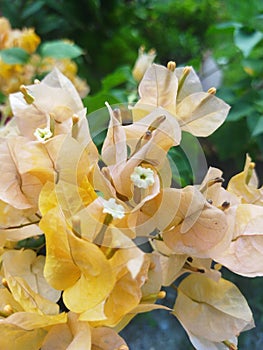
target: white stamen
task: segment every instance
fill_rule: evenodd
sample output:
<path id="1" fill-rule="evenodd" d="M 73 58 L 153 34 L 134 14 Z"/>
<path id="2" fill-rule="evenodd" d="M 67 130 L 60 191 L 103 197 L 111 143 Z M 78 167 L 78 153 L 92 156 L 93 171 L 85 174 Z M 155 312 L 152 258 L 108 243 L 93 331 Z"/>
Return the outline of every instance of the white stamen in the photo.
<path id="1" fill-rule="evenodd" d="M 114 198 L 110 198 L 109 200 L 106 200 L 102 198 L 103 202 L 104 210 L 103 208 L 103 213 L 107 213 L 111 215 L 112 215 L 113 218 L 122 219 L 125 215 L 125 210 L 123 206 L 119 204 L 116 203 Z"/>
<path id="2" fill-rule="evenodd" d="M 154 171 L 150 168 L 146 168 L 139 166 L 137 167 L 135 167 L 133 172 L 130 177 L 135 186 L 139 187 L 137 188 L 142 188 L 146 189 L 150 186 L 154 184 L 155 180 L 154 179 Z"/>
<path id="3" fill-rule="evenodd" d="M 34 131 L 34 136 L 36 137 L 38 141 L 42 142 L 47 140 L 52 137 L 53 134 L 52 133 L 49 128 L 37 128 L 35 132 Z"/>

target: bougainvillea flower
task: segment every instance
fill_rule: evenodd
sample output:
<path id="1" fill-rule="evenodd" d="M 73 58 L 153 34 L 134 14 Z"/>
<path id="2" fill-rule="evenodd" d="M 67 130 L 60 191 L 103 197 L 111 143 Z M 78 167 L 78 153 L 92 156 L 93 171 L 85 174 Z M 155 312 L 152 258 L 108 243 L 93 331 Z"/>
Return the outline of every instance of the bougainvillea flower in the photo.
<path id="1" fill-rule="evenodd" d="M 85 111 L 80 97 L 71 81 L 62 74 L 58 69 L 54 68 L 54 70 L 50 73 L 39 83 L 21 87 L 21 91 L 10 95 L 10 105 L 18 127 L 22 136 L 24 136 L 32 140 L 36 140 L 34 134 L 37 128 L 49 128 L 54 136 L 63 133 L 70 133 L 74 123 L 79 122 L 79 119 L 85 118 Z"/>
<path id="2" fill-rule="evenodd" d="M 105 327 L 100 327 L 94 328 L 90 326 L 88 322 L 78 320 L 78 315 L 71 312 L 68 312 L 68 320 L 66 324 L 58 325 L 52 327 L 45 339 L 43 344 L 41 347 L 42 350 L 51 350 L 55 349 L 60 350 L 68 349 L 77 350 L 110 350 L 114 349 L 119 350 L 129 350 L 124 340 L 112 329 Z"/>
<path id="3" fill-rule="evenodd" d="M 123 127 L 116 113 L 108 106 L 110 114 L 110 123 L 107 135 L 102 148 L 102 160 L 107 166 L 107 174 L 117 193 L 124 198 L 131 200 L 134 195 L 134 183 L 131 177 L 137 167 L 142 166 L 145 168 L 152 168 L 155 173 L 153 176 L 152 185 L 143 197 L 148 195 L 153 196 L 158 193 L 159 181 L 156 176 L 156 169 L 160 169 L 160 164 L 163 163 L 163 159 L 166 158 L 166 154 L 170 147 L 177 141 L 169 139 L 170 133 L 163 131 L 159 127 L 166 118 L 157 114 L 152 115 L 146 120 L 137 126 L 133 124 L 133 128 L 129 130 L 130 136 L 134 130 L 133 143 L 130 156 L 127 152 L 127 145 L 131 147 L 131 137 L 128 141 L 126 138 L 126 133 L 128 129 Z M 166 138 L 166 143 L 168 147 L 162 146 L 158 140 Z M 139 130 L 141 132 L 140 136 L 136 137 Z M 180 131 L 178 137 L 180 142 Z M 136 144 L 134 146 L 134 140 Z"/>
<path id="4" fill-rule="evenodd" d="M 261 224 L 263 217 L 263 207 L 251 204 L 241 204 L 236 208 L 235 223 L 235 227 L 232 240 L 227 249 L 219 255 L 214 257 L 216 261 L 217 261 L 232 271 L 238 274 L 249 277 L 263 276 L 263 258 L 262 254 L 263 248 L 263 229 Z"/>
<path id="5" fill-rule="evenodd" d="M 31 53 L 35 52 L 41 40 L 39 36 L 35 33 L 34 29 L 30 28 L 24 28 L 23 30 L 15 29 L 12 30 L 9 21 L 2 17 L 1 20 L 1 38 L 3 34 L 3 37 L 4 41 L 0 40 L 2 41 L 2 45 L 5 49 L 6 48 L 18 47 L 23 49 L 29 53 Z"/>
<path id="6" fill-rule="evenodd" d="M 230 179 L 228 185 L 227 190 L 232 193 L 239 197 L 243 203 L 249 203 L 263 206 L 263 186 L 260 188 L 258 188 L 258 183 L 259 183 L 257 175 L 255 171 L 255 163 L 251 161 L 251 158 L 247 154 L 244 170 Z"/>
<path id="7" fill-rule="evenodd" d="M 181 190 L 173 189 L 169 189 L 170 205 L 174 204 L 174 216 L 169 226 L 162 229 L 162 236 L 165 243 L 174 253 L 181 254 L 188 254 L 191 256 L 207 258 L 211 257 L 211 252 L 216 249 L 221 250 L 220 244 L 224 239 L 225 235 L 228 235 L 229 225 L 225 212 L 207 202 L 204 196 L 193 186 L 187 186 Z"/>
<path id="8" fill-rule="evenodd" d="M 3 247 L 7 241 L 11 241 L 16 242 L 25 239 L 29 237 L 36 236 L 43 233 L 38 226 L 39 221 L 39 217 L 36 216 L 34 212 L 32 215 L 32 209 L 28 209 L 22 210 L 16 208 L 0 200 L 0 246 Z"/>
<path id="9" fill-rule="evenodd" d="M 4 274 L 7 279 L 9 275 L 15 277 L 22 278 L 30 287 L 34 292 L 51 301 L 56 302 L 59 300 L 61 293 L 60 291 L 56 290 L 49 285 L 45 279 L 43 273 L 45 262 L 45 257 L 42 255 L 36 256 L 36 254 L 33 250 L 27 249 L 25 250 L 13 250 L 7 251 L 3 254 L 2 258 Z"/>
<path id="10" fill-rule="evenodd" d="M 47 249 L 46 266 L 45 264 L 44 274 L 49 284 L 55 288 L 60 290 L 64 290 L 63 299 L 67 307 L 72 311 L 79 313 L 83 312 L 94 307 L 103 301 L 108 296 L 114 285 L 116 277 L 110 263 L 98 246 L 86 240 L 80 238 L 71 232 L 57 208 L 53 208 L 42 219 L 40 225 L 41 229 L 45 232 Z M 54 240 L 61 243 L 56 246 L 53 244 Z"/>
<path id="11" fill-rule="evenodd" d="M 182 130 L 190 132 L 197 137 L 211 134 L 225 119 L 229 106 L 214 96 L 215 88 L 203 93 L 200 81 L 191 67 L 176 68 L 174 62 L 169 62 L 167 68 L 153 64 L 145 74 L 139 87 L 140 101 L 131 109 L 129 125 L 122 125 L 122 109 L 113 109 L 106 103 L 110 118 L 107 132 L 100 154 L 92 140 L 81 100 L 72 84 L 56 69 L 40 83 L 29 86 L 21 86 L 20 93 L 12 95 L 10 99 L 14 114 L 13 120 L 0 131 L 0 158 L 3 168 L 0 177 L 0 243 L 2 287 L 0 293 L 0 348 L 8 348 L 11 338 L 17 349 L 70 350 L 128 350 L 127 345 L 116 333 L 125 327 L 136 314 L 161 308 L 172 311 L 155 301 L 166 297 L 162 288 L 171 285 L 178 291 L 173 312 L 182 324 L 197 350 L 236 350 L 238 333 L 254 326 L 252 314 L 244 298 L 236 287 L 222 278 L 220 270 L 222 265 L 239 274 L 252 277 L 262 275 L 262 194 L 257 185 L 253 164 L 249 158 L 242 173 L 231 179 L 227 190 L 222 187 L 222 171 L 210 167 L 201 184 L 191 185 L 181 188 L 172 188 L 177 158 L 170 165 L 170 148 L 180 145 Z M 28 249 L 14 250 L 25 244 L 33 242 L 33 238 L 25 242 L 12 242 L 42 233 L 45 240 L 45 256 Z M 148 253 L 139 245 L 150 242 L 152 247 Z M 178 276 L 181 284 L 175 286 Z"/>
<path id="12" fill-rule="evenodd" d="M 8 34 L 11 29 L 11 27 L 10 23 L 7 18 L 3 17 L 0 17 L 0 49 L 3 49 L 5 47 L 7 39 L 8 39 Z"/>
<path id="13" fill-rule="evenodd" d="M 193 336 L 193 340 L 200 343 L 198 349 L 230 349 L 226 345 L 231 343 L 233 338 L 238 336 L 240 332 L 252 328 L 254 325 L 252 313 L 244 297 L 234 284 L 222 278 L 217 282 L 200 274 L 191 274 L 182 281 L 178 287 L 178 295 L 175 303 L 173 312 L 190 336 Z M 222 348 L 216 347 L 215 343 L 220 343 Z"/>
<path id="14" fill-rule="evenodd" d="M 59 297 L 60 293 L 49 286 L 43 277 L 43 261 L 44 257 L 36 258 L 36 254 L 29 250 L 27 251 L 8 251 L 3 254 L 3 270 L 5 279 L 3 283 L 6 288 L 1 288 L 0 291 L 1 296 L 0 311 L 1 316 L 0 321 L 0 329 L 1 333 L 0 348 L 8 348 L 10 345 L 10 339 L 12 339 L 13 345 L 16 349 L 23 350 L 30 348 L 37 350 L 39 349 L 50 327 L 56 324 L 66 323 L 67 315 L 64 313 L 59 313 L 59 307 L 56 303 Z"/>
<path id="15" fill-rule="evenodd" d="M 1 176 L 1 184 L 2 188 L 1 195 L 1 199 L 11 205 L 19 209 L 37 208 L 38 198 L 39 193 L 43 185 L 47 181 L 55 181 L 56 177 L 55 160 L 60 147 L 63 142 L 64 135 L 54 138 L 43 144 L 38 142 L 30 141 L 24 137 L 9 138 L 5 140 L 1 140 L 1 146 L 3 150 L 1 153 L 2 160 L 6 170 Z"/>
<path id="16" fill-rule="evenodd" d="M 158 107 L 162 107 L 174 116 L 177 120 L 182 130 L 187 131 L 196 136 L 208 136 L 213 132 L 224 122 L 229 110 L 229 106 L 220 99 L 214 96 L 214 90 L 207 92 L 203 92 L 199 78 L 191 67 L 185 67 L 185 69 L 172 67 L 172 69 L 166 68 L 157 64 L 153 64 L 146 72 L 139 86 L 139 91 L 140 99 L 133 108 L 133 115 L 136 120 L 144 116 L 153 110 Z"/>
<path id="17" fill-rule="evenodd" d="M 83 228 L 82 234 L 85 235 L 88 227 L 92 227 L 97 226 L 97 232 L 100 230 L 105 218 L 106 204 L 112 203 L 116 206 L 122 206 L 124 215 L 116 221 L 112 222 L 111 228 L 115 226 L 122 230 L 126 230 L 128 236 L 131 237 L 129 230 L 136 231 L 136 222 L 140 209 L 144 204 L 157 196 L 161 189 L 161 186 L 170 186 L 171 180 L 171 173 L 166 154 L 168 150 L 175 142 L 172 138 L 166 142 L 169 146 L 162 145 L 157 149 L 159 143 L 156 138 L 162 139 L 157 128 L 159 126 L 152 123 L 158 117 L 153 116 L 148 120 L 149 124 L 145 127 L 146 121 L 140 124 L 135 130 L 140 130 L 140 134 L 136 140 L 137 144 L 131 149 L 131 153 L 129 156 L 126 149 L 131 139 L 126 140 L 126 131 L 118 119 L 115 111 L 108 106 L 110 113 L 110 123 L 107 135 L 102 148 L 102 158 L 103 164 L 100 169 L 97 165 L 90 171 L 89 178 L 95 191 L 103 198 L 99 198 L 90 204 L 77 214 L 80 218 L 81 224 Z M 56 193 L 62 192 L 69 187 L 69 182 L 68 178 L 62 181 L 64 177 L 63 173 L 68 171 L 74 172 L 75 166 L 68 167 L 65 154 L 58 163 L 61 170 L 59 182 L 56 186 Z M 142 178 L 140 182 L 144 181 L 144 188 L 138 186 L 138 173 L 137 179 L 133 176 L 140 170 Z M 71 159 L 78 160 L 81 155 L 72 153 Z M 91 240 L 91 232 L 93 235 L 96 231 L 92 229 L 86 238 Z M 68 205 L 70 206 L 72 202 L 70 195 Z M 150 174 L 149 178 L 145 177 L 145 173 Z M 147 129 L 154 129 L 148 134 Z M 132 131 L 130 128 L 129 132 L 131 136 Z M 76 183 L 76 190 L 78 186 Z"/>
<path id="18" fill-rule="evenodd" d="M 132 247 L 127 249 L 118 249 L 109 261 L 113 270 L 116 274 L 116 281 L 114 286 L 104 304 L 104 313 L 106 318 L 93 324 L 97 326 L 115 326 L 120 322 L 122 318 L 137 306 L 140 302 L 142 295 L 141 287 L 146 281 L 149 263 L 147 256 L 136 247 Z"/>
<path id="19" fill-rule="evenodd" d="M 147 69 L 148 69 L 153 62 L 156 56 L 156 51 L 153 49 L 152 49 L 148 52 L 149 53 L 145 52 L 145 48 L 142 45 L 139 49 L 138 53 L 138 57 L 134 65 L 132 72 L 134 79 L 138 82 L 140 82 Z"/>
<path id="20" fill-rule="evenodd" d="M 163 108 L 161 107 L 156 108 L 143 118 L 138 120 L 135 119 L 132 124 L 124 126 L 127 142 L 131 150 L 132 154 L 147 141 L 151 141 L 152 145 L 150 151 L 148 151 L 148 157 L 155 161 L 155 166 L 159 169 L 163 159 L 171 147 L 179 145 L 181 140 L 181 130 L 178 121 L 173 116 L 173 115 Z"/>
<path id="21" fill-rule="evenodd" d="M 162 281 L 162 286 L 169 286 L 179 277 L 187 273 L 195 273 L 204 275 L 215 280 L 217 280 L 221 277 L 221 273 L 219 271 L 212 268 L 212 259 L 207 258 L 205 259 L 195 258 L 186 254 L 176 254 L 165 244 L 163 240 L 157 239 L 152 240 L 152 245 L 155 252 L 154 254 L 158 256 L 160 261 Z"/>

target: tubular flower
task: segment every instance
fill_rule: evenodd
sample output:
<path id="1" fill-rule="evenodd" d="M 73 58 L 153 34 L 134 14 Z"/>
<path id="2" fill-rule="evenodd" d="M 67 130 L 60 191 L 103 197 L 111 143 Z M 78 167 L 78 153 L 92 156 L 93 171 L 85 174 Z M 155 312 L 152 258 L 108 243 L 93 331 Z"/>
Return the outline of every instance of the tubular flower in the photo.
<path id="1" fill-rule="evenodd" d="M 144 188 L 145 189 L 154 184 L 154 173 L 152 169 L 150 168 L 144 168 L 140 166 L 134 168 L 134 172 L 131 175 L 131 180 L 133 181 L 134 185 L 140 188 Z"/>
<path id="2" fill-rule="evenodd" d="M 116 203 L 114 198 L 110 198 L 108 201 L 104 200 L 103 201 L 103 207 L 104 205 L 103 213 L 107 213 L 111 215 L 114 218 L 118 219 L 122 219 L 124 216 L 125 215 L 123 206 Z"/>

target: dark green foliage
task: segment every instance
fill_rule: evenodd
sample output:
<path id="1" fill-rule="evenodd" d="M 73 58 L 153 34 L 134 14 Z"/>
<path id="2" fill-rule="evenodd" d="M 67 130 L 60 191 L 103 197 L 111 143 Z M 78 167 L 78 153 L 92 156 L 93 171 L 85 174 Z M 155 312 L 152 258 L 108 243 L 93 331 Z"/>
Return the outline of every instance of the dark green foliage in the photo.
<path id="1" fill-rule="evenodd" d="M 220 157 L 223 160 L 231 158 L 240 166 L 244 152 L 249 152 L 252 157 L 257 161 L 262 161 L 263 143 L 262 144 L 263 128 L 263 108 L 262 104 L 263 92 L 263 68 L 262 64 L 263 54 L 263 37 L 262 24 L 263 2 L 254 1 L 250 3 L 242 2 L 242 6 L 234 11 L 232 10 L 237 1 L 224 2 L 226 12 L 224 20 L 226 21 L 210 28 L 209 32 L 210 40 L 214 40 L 213 52 L 221 66 L 224 73 L 224 81 L 219 91 L 218 95 L 232 106 L 225 125 L 216 132 L 210 139 L 215 146 Z"/>
<path id="2" fill-rule="evenodd" d="M 13 27 L 21 28 L 25 26 L 34 28 L 44 41 L 65 38 L 74 40 L 76 44 L 83 48 L 86 53 L 80 67 L 82 74 L 87 77 L 94 92 L 100 88 L 100 80 L 119 66 L 127 64 L 132 65 L 137 57 L 137 50 L 142 44 L 149 48 L 154 47 L 158 53 L 158 61 L 165 64 L 172 59 L 182 64 L 196 57 L 201 57 L 203 49 L 207 47 L 205 38 L 208 27 L 215 21 L 219 7 L 219 2 L 210 0 L 164 1 L 149 0 L 139 1 L 130 1 L 112 0 L 108 1 L 84 0 L 75 1 L 71 0 L 15 0 L 11 2 L 7 0 L 2 0 L 2 14 L 10 20 Z"/>

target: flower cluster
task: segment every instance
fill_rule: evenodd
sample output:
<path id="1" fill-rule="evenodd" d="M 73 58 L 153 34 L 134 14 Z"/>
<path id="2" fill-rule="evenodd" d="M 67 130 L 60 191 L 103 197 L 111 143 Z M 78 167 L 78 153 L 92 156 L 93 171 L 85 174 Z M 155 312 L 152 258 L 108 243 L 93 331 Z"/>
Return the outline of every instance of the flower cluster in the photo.
<path id="1" fill-rule="evenodd" d="M 17 92 L 22 84 L 28 85 L 33 83 L 34 79 L 38 78 L 51 71 L 55 66 L 59 68 L 61 72 L 67 76 L 72 82 L 82 97 L 85 97 L 89 91 L 89 87 L 84 80 L 77 76 L 77 66 L 75 62 L 69 58 L 60 58 L 60 59 L 47 55 L 46 54 L 43 58 L 38 51 L 41 39 L 32 28 L 16 29 L 12 28 L 8 20 L 4 17 L 0 17 L 0 53 L 3 49 L 7 54 L 3 56 L 0 54 L 0 93 L 7 97 L 10 93 Z M 15 48 L 20 50 L 18 51 L 11 50 Z"/>
<path id="2" fill-rule="evenodd" d="M 245 299 L 236 286 L 222 277 L 220 270 L 221 265 L 243 276 L 261 276 L 263 272 L 262 246 L 263 242 L 263 188 L 258 188 L 254 165 L 248 155 L 244 170 L 231 179 L 226 189 L 222 187 L 222 171 L 210 167 L 201 183 L 180 188 L 173 187 L 172 171 L 167 154 L 170 149 L 179 145 L 183 131 L 199 136 L 208 136 L 222 124 L 230 107 L 216 96 L 214 88 L 205 93 L 192 67 L 178 68 L 170 61 L 166 67 L 153 64 L 147 70 L 139 86 L 139 101 L 129 109 L 131 123 L 122 125 L 122 108 L 113 108 L 106 102 L 109 118 L 106 136 L 99 152 L 92 139 L 84 107 L 74 85 L 56 68 L 38 84 L 23 87 L 20 92 L 9 95 L 14 118 L 0 131 L 0 154 L 2 169 L 0 176 L 0 237 L 2 266 L 0 272 L 2 277 L 0 311 L 0 348 L 7 348 L 12 340 L 16 349 L 48 350 L 59 349 L 125 350 L 129 347 L 118 334 L 136 314 L 163 308 L 178 318 L 197 350 L 237 349 L 237 338 L 240 332 L 253 327 L 253 316 Z M 165 294 L 163 287 L 172 286 L 178 291 L 173 309 L 165 306 Z M 22 243 L 29 238 L 31 247 L 26 249 Z M 142 249 L 141 239 L 148 243 L 148 249 Z M 44 248 L 38 245 L 35 249 L 32 243 L 41 241 Z M 164 303 L 155 303 L 162 298 Z"/>

